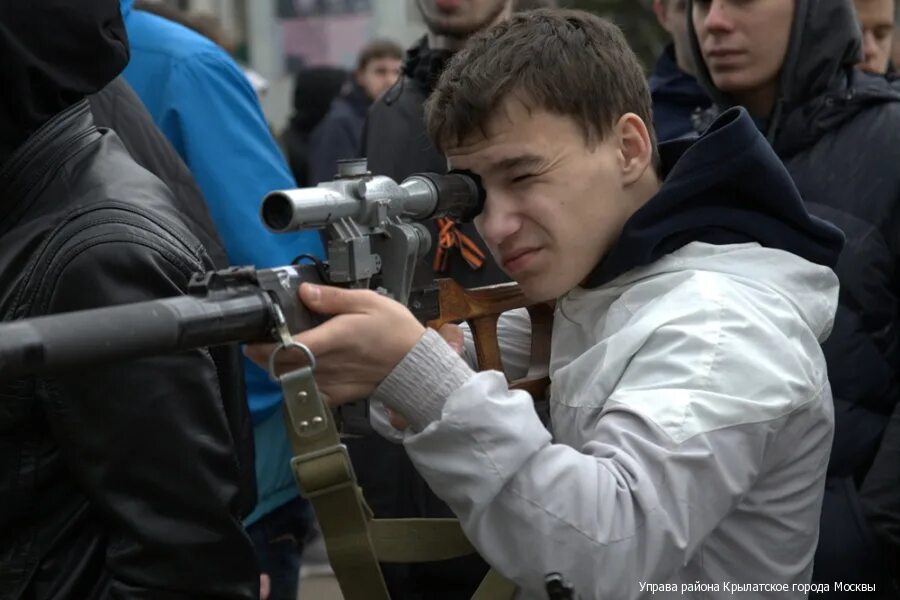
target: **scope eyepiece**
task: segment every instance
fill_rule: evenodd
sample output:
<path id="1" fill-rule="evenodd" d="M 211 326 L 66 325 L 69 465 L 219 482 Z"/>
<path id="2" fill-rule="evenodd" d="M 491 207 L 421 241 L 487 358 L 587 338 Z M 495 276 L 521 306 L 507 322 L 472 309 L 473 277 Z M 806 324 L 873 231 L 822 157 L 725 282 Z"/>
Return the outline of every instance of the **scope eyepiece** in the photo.
<path id="1" fill-rule="evenodd" d="M 479 175 L 467 169 L 456 169 L 450 171 L 447 175 L 460 176 L 465 183 L 469 200 L 462 206 L 458 220 L 465 222 L 470 222 L 483 211 L 486 197 L 486 193 Z"/>

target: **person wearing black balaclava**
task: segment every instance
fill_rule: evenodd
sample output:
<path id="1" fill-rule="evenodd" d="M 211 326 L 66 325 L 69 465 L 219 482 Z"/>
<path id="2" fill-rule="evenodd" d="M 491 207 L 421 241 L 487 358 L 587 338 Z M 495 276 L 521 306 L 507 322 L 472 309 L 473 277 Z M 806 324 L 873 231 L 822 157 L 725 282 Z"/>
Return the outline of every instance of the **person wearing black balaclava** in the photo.
<path id="1" fill-rule="evenodd" d="M 259 596 L 259 576 L 253 549 L 239 519 L 254 505 L 252 451 L 239 431 L 247 410 L 240 390 L 229 389 L 236 349 L 225 347 L 131 361 L 109 367 L 82 367 L 77 373 L 29 377 L 0 384 L 0 566 L 0 597 L 33 599 L 188 598 L 254 599 Z M 194 272 L 212 269 L 212 261 L 182 219 L 172 194 L 158 179 L 137 165 L 112 130 L 95 127 L 87 97 L 108 85 L 129 61 L 128 45 L 117 0 L 72 3 L 59 0 L 0 0 L 0 249 L 0 321 L 181 295 Z"/>

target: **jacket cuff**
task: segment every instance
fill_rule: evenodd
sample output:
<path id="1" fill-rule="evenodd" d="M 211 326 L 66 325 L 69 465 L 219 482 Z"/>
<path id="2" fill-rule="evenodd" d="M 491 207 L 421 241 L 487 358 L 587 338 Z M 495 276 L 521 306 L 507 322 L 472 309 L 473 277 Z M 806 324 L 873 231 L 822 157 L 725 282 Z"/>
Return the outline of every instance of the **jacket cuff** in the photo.
<path id="1" fill-rule="evenodd" d="M 474 372 L 460 356 L 450 347 L 436 331 L 428 329 L 418 342 L 376 389 L 372 397 L 408 420 L 413 431 L 420 432 L 432 422 L 440 420 L 444 405 L 449 395 L 463 385 L 473 376 Z"/>

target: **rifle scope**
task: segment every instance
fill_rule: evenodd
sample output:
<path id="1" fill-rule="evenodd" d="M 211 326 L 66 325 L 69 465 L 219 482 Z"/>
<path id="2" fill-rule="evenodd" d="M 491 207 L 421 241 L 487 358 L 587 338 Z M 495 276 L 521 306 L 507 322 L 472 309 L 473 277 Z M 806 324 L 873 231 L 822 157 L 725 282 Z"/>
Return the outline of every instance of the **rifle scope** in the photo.
<path id="1" fill-rule="evenodd" d="M 407 220 L 422 221 L 446 216 L 465 221 L 470 220 L 479 213 L 483 205 L 484 193 L 477 176 L 471 173 L 453 172 L 445 175 L 430 173 L 412 175 L 399 184 L 384 176 L 359 175 L 353 169 L 360 161 L 341 161 L 339 178 L 312 188 L 273 191 L 264 198 L 261 207 L 261 216 L 265 225 L 274 232 L 286 232 L 304 229 L 319 229 L 346 219 L 378 226 L 387 218 L 396 217 Z"/>

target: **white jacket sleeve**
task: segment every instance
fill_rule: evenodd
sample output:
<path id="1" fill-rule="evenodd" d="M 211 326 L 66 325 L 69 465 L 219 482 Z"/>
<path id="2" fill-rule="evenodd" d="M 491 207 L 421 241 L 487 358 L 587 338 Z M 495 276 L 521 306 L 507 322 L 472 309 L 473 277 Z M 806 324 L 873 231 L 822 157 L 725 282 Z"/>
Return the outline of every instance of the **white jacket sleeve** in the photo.
<path id="1" fill-rule="evenodd" d="M 531 354 L 531 322 L 527 309 L 521 308 L 504 313 L 499 317 L 497 333 L 505 375 L 511 380 L 524 377 L 528 372 Z M 400 443 L 404 438 L 404 433 L 396 429 L 390 424 L 384 404 L 376 399 L 370 399 L 369 420 L 374 430 L 389 441 Z M 476 368 L 476 355 L 474 339 L 470 329 L 466 323 L 461 323 L 460 327 L 464 336 L 463 358 L 471 368 Z"/>
<path id="2" fill-rule="evenodd" d="M 562 573 L 582 597 L 628 599 L 647 593 L 639 584 L 663 582 L 688 561 L 694 550 L 751 486 L 760 470 L 769 436 L 778 423 L 738 419 L 738 425 L 697 433 L 690 422 L 691 397 L 712 394 L 722 410 L 741 411 L 747 399 L 711 389 L 705 368 L 695 372 L 675 357 L 686 355 L 684 346 L 699 343 L 680 327 L 657 330 L 633 359 L 602 408 L 585 409 L 577 418 L 588 442 L 579 448 L 554 443 L 539 420 L 526 392 L 509 392 L 504 376 L 496 372 L 475 373 L 433 333 L 429 332 L 375 393 L 414 422 L 404 441 L 409 456 L 435 493 L 448 503 L 461 522 L 465 532 L 487 562 L 516 583 L 530 596 L 543 597 L 543 577 L 550 572 Z M 663 400 L 685 405 L 683 435 L 674 436 L 640 411 L 641 402 Z M 714 357 L 702 366 L 713 370 Z M 718 346 L 703 355 L 715 357 Z M 554 398 L 562 404 L 574 399 Z"/>

